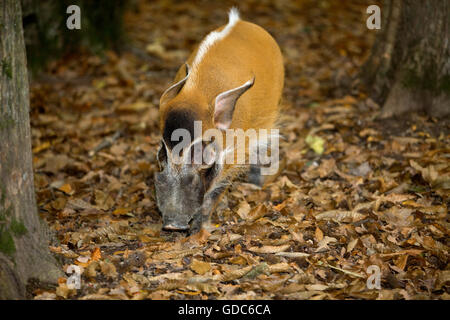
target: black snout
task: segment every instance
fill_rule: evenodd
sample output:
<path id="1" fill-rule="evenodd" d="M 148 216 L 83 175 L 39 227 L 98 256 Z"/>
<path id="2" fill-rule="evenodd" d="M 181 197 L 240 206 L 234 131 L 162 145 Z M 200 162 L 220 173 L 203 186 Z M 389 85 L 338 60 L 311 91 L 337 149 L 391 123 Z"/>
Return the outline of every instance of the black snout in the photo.
<path id="1" fill-rule="evenodd" d="M 166 223 L 163 225 L 163 229 L 167 231 L 186 231 L 190 229 L 190 226 L 186 224 L 180 224 L 173 222 L 168 222 L 170 223 Z"/>

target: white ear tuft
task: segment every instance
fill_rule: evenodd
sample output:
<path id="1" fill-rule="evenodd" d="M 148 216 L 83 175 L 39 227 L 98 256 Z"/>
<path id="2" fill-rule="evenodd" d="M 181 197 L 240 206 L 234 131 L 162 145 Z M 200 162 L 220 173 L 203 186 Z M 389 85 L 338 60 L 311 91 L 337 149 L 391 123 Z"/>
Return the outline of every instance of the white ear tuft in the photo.
<path id="1" fill-rule="evenodd" d="M 229 19 L 229 24 L 233 24 L 240 19 L 239 12 L 237 8 L 236 7 L 232 7 L 229 11 L 228 15 Z"/>

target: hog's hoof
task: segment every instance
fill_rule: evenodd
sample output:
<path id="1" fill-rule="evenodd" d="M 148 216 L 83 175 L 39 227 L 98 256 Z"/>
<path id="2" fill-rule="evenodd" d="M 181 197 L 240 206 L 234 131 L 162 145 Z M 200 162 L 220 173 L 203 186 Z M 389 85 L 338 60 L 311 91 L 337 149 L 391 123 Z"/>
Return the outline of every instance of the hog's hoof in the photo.
<path id="1" fill-rule="evenodd" d="M 250 168 L 248 175 L 248 182 L 257 186 L 262 187 L 262 186 L 264 183 L 263 178 L 261 174 L 261 169 L 260 167 L 255 165 L 251 165 Z"/>

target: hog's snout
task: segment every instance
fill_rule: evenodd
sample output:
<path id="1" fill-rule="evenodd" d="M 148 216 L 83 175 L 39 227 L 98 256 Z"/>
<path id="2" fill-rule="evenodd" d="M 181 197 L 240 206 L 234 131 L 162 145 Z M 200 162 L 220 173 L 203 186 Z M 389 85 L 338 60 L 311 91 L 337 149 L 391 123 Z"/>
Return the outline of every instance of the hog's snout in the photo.
<path id="1" fill-rule="evenodd" d="M 177 221 L 177 219 L 169 219 L 165 218 L 167 219 L 163 219 L 163 230 L 170 231 L 186 231 L 190 229 L 190 226 L 188 222 L 181 221 Z"/>
<path id="2" fill-rule="evenodd" d="M 190 226 L 188 225 L 180 225 L 172 223 L 171 224 L 167 224 L 163 225 L 163 229 L 167 231 L 186 231 L 190 229 Z"/>

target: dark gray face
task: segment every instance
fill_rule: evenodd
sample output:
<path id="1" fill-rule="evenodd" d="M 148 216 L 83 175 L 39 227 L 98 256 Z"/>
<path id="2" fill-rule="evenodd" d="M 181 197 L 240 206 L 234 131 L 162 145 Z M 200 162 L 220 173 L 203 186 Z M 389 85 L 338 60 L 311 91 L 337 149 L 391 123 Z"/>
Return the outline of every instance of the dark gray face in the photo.
<path id="1" fill-rule="evenodd" d="M 214 173 L 214 166 L 206 169 L 192 164 L 184 164 L 176 166 L 171 163 L 164 145 L 158 151 L 158 162 L 162 171 L 155 173 L 155 185 L 158 208 L 161 212 L 163 220 L 163 228 L 167 230 L 174 230 L 181 231 L 190 229 L 190 224 L 192 220 L 201 216 L 205 193 L 211 183 Z"/>
<path id="2" fill-rule="evenodd" d="M 169 230 L 188 230 L 190 227 L 190 223 L 194 217 L 200 215 L 203 202 L 204 192 L 204 188 L 199 175 L 188 171 L 182 170 L 176 174 L 171 173 L 167 166 L 164 170 L 155 174 L 155 187 L 158 207 L 162 213 L 163 223 L 163 228 Z"/>

